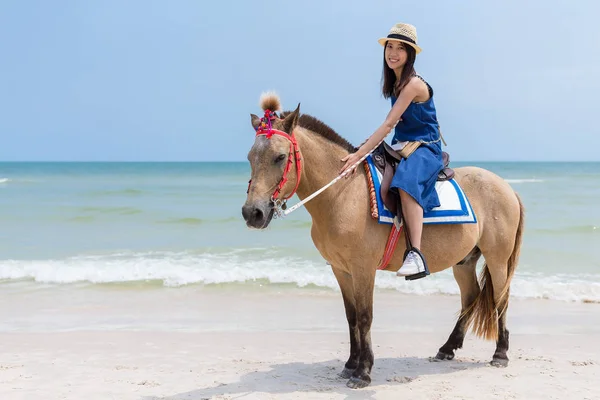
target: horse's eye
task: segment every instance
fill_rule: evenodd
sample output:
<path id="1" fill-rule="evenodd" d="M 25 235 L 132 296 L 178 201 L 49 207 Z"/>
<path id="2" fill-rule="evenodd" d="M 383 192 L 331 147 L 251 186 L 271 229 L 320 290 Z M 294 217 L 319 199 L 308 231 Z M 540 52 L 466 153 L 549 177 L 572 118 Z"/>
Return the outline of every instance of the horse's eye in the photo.
<path id="1" fill-rule="evenodd" d="M 286 157 L 286 155 L 285 154 L 281 154 L 275 158 L 274 163 L 277 164 L 282 162 Z"/>

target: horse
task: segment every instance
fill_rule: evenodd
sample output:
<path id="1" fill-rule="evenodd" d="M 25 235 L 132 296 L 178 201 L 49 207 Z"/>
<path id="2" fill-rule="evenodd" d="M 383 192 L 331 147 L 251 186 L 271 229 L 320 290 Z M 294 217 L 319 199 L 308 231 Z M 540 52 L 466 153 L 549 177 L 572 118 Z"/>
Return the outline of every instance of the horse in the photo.
<path id="1" fill-rule="evenodd" d="M 421 251 L 432 274 L 452 267 L 454 277 L 460 289 L 461 309 L 454 327 L 447 340 L 439 349 L 433 361 L 452 360 L 457 349 L 462 348 L 465 334 L 469 330 L 479 338 L 496 341 L 496 348 L 490 363 L 496 367 L 508 366 L 509 333 L 506 324 L 511 279 L 517 267 L 523 235 L 525 211 L 520 197 L 504 179 L 490 171 L 476 166 L 454 167 L 454 178 L 466 195 L 478 220 L 470 224 L 427 224 L 423 226 Z M 370 384 L 374 357 L 371 340 L 374 284 L 378 263 L 382 255 L 391 228 L 371 218 L 367 177 L 365 169 L 356 168 L 355 173 L 341 179 L 304 205 L 312 218 L 311 237 L 316 248 L 330 266 L 340 288 L 349 329 L 350 355 L 339 376 L 346 379 L 349 388 L 364 388 Z M 251 175 L 242 214 L 248 228 L 266 229 L 283 203 L 295 193 L 303 200 L 339 176 L 343 157 L 357 149 L 318 118 L 300 112 L 300 103 L 294 111 L 280 112 L 280 99 L 275 93 L 261 95 L 260 105 L 266 116 L 262 118 L 250 113 L 256 137 L 248 155 Z M 402 264 L 405 245 L 400 240 L 386 271 L 396 272 Z M 485 261 L 478 281 L 476 265 L 482 255 Z"/>

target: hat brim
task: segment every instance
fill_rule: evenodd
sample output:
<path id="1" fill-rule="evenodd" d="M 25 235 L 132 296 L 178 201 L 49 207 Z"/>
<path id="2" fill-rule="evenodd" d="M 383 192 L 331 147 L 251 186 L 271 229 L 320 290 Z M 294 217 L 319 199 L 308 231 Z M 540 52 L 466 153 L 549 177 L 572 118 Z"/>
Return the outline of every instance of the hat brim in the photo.
<path id="1" fill-rule="evenodd" d="M 415 49 L 417 55 L 418 54 L 420 53 L 422 49 L 417 45 L 408 41 L 403 40 L 401 39 L 391 38 L 383 37 L 385 38 L 380 38 L 378 41 L 380 45 L 385 46 L 387 41 L 392 41 L 405 43 L 405 44 L 409 45 Z"/>

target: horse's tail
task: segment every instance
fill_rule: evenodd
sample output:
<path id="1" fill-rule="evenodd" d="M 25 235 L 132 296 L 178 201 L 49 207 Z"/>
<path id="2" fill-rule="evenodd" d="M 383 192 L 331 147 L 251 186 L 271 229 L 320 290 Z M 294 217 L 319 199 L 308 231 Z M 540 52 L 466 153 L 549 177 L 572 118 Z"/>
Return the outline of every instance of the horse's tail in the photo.
<path id="1" fill-rule="evenodd" d="M 518 201 L 520 210 L 519 223 L 517 228 L 513 250 L 507 263 L 507 278 L 504 288 L 495 288 L 501 291 L 497 305 L 494 300 L 494 289 L 492 283 L 491 275 L 486 263 L 484 266 L 480 276 L 480 281 L 481 291 L 473 303 L 467 309 L 462 312 L 461 317 L 465 319 L 465 326 L 468 330 L 470 326 L 475 335 L 487 340 L 497 340 L 498 336 L 498 320 L 506 311 L 508 303 L 510 284 L 518 262 L 522 241 L 525 212 L 524 207 L 519 196 L 515 193 Z"/>

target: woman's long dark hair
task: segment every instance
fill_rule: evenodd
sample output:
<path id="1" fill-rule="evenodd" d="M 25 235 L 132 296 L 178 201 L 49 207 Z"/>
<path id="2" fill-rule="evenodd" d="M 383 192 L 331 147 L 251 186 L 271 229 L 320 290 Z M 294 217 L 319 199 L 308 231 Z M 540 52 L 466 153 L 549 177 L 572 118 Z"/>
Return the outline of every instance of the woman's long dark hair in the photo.
<path id="1" fill-rule="evenodd" d="M 407 53 L 407 58 L 399 82 L 396 82 L 396 76 L 394 70 L 388 66 L 385 57 L 385 52 L 388 42 L 385 43 L 383 61 L 382 82 L 382 91 L 384 98 L 388 99 L 393 96 L 397 97 L 402 89 L 408 82 L 413 75 L 415 75 L 414 64 L 416 57 L 416 51 L 412 46 L 405 44 L 404 46 Z"/>

